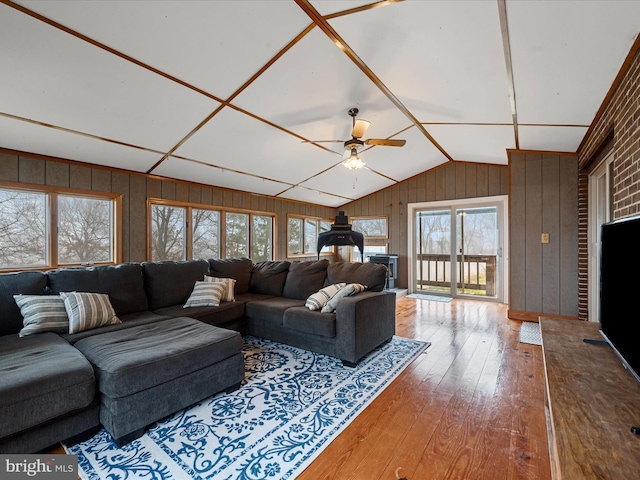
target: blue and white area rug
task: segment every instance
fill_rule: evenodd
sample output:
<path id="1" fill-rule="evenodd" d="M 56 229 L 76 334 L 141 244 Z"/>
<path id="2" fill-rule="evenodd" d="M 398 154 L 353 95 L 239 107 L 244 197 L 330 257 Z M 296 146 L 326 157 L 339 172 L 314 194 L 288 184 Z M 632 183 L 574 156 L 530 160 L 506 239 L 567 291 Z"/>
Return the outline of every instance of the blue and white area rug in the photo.
<path id="1" fill-rule="evenodd" d="M 244 338 L 245 380 L 240 389 L 230 394 L 218 394 L 155 424 L 140 438 L 119 449 L 104 429 L 91 439 L 65 450 L 78 456 L 81 478 L 88 480 L 102 479 L 113 480 L 146 479 L 158 480 L 204 479 L 292 479 L 302 472 L 347 425 L 416 358 L 429 346 L 428 342 L 396 337 L 370 354 L 354 368 L 345 368 L 339 360 L 278 343 L 248 336 Z"/>

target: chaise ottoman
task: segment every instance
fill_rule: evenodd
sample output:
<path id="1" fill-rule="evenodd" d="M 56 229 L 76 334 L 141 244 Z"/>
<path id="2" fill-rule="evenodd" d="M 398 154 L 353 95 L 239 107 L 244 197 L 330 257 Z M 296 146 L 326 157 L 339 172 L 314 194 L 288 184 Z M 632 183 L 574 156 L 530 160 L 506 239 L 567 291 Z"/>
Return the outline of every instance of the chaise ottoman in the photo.
<path id="1" fill-rule="evenodd" d="M 237 389 L 244 378 L 244 361 L 242 353 L 242 338 L 238 332 L 215 327 L 187 317 L 179 317 L 88 337 L 77 341 L 74 345 L 90 362 L 94 369 L 101 402 L 100 421 L 119 447 L 143 435 L 146 426 L 223 390 L 229 392 Z"/>

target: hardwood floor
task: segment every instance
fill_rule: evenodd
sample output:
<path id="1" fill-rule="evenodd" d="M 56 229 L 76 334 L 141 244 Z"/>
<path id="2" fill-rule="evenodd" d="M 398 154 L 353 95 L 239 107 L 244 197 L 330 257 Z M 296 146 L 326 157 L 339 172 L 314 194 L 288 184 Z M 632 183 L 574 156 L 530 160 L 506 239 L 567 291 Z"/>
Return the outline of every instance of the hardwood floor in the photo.
<path id="1" fill-rule="evenodd" d="M 338 479 L 373 480 L 445 480 L 551 480 L 544 403 L 544 371 L 541 347 L 518 343 L 519 322 L 508 320 L 506 305 L 477 301 L 457 300 L 447 303 L 401 297 L 397 303 L 397 335 L 432 342 L 431 346 L 402 373 L 297 479 L 302 480 Z"/>
<path id="2" fill-rule="evenodd" d="M 401 297 L 397 303 L 397 335 L 429 341 L 433 344 L 415 361 L 299 476 L 298 480 L 340 479 L 429 480 L 452 479 L 477 480 L 522 479 L 551 480 L 544 403 L 544 371 L 541 347 L 518 343 L 519 322 L 508 320 L 506 305 L 477 301 L 457 300 L 447 303 Z"/>

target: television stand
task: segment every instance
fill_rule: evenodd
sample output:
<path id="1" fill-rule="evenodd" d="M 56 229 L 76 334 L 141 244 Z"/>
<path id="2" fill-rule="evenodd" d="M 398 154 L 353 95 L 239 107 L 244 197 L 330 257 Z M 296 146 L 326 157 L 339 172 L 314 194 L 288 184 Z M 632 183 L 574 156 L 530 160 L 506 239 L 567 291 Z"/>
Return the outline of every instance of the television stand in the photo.
<path id="1" fill-rule="evenodd" d="M 600 348 L 582 340 L 600 337 L 597 323 L 572 320 L 562 320 L 541 316 L 539 320 L 541 329 L 546 382 L 546 406 L 552 476 L 553 480 L 594 479 L 637 479 L 640 471 L 640 438 L 630 431 L 630 427 L 640 423 L 640 383 L 626 370 L 613 350 Z"/>

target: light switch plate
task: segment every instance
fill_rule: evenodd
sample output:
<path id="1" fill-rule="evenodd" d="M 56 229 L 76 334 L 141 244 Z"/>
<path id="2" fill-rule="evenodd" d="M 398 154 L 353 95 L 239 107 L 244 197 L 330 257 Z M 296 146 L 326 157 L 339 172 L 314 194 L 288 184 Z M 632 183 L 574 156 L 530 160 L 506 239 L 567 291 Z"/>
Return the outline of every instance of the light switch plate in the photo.
<path id="1" fill-rule="evenodd" d="M 550 238 L 549 233 L 542 233 L 541 236 L 541 243 L 546 244 L 548 244 L 550 240 Z"/>

